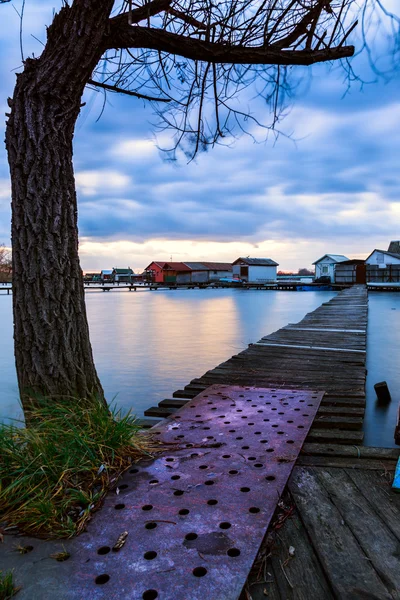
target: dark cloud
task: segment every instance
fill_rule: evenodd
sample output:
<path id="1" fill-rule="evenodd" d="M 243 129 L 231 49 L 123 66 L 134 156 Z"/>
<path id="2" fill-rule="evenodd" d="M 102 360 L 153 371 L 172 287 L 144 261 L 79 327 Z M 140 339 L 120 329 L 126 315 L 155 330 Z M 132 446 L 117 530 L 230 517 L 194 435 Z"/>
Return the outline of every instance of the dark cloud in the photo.
<path id="1" fill-rule="evenodd" d="M 223 241 L 249 241 L 255 246 L 264 240 L 312 240 L 322 247 L 337 248 L 349 237 L 364 239 L 397 237 L 395 214 L 400 197 L 400 179 L 397 162 L 400 151 L 400 121 L 399 75 L 395 74 L 389 84 L 379 82 L 362 87 L 356 80 L 347 91 L 343 69 L 320 66 L 309 71 L 295 98 L 294 107 L 280 126 L 283 133 L 274 144 L 273 135 L 267 143 L 254 143 L 252 138 L 244 136 L 229 147 L 217 147 L 188 164 L 182 153 L 177 163 L 166 162 L 154 144 L 153 129 L 149 123 L 155 121 L 151 108 L 132 98 L 109 96 L 101 121 L 95 122 L 102 109 L 103 94 L 88 90 L 85 95 L 86 105 L 78 122 L 75 140 L 75 169 L 77 176 L 80 213 L 79 222 L 81 235 L 90 240 L 123 240 L 142 241 L 157 238 Z M 7 241 L 9 229 L 9 197 L 2 186 L 0 191 L 0 241 Z M 7 66 L 18 65 L 18 39 L 16 34 L 0 44 L 0 49 L 9 51 Z M 2 98 L 11 93 L 14 76 L 10 73 L 0 81 Z M 260 119 L 268 116 L 263 101 L 257 98 L 252 106 Z M 7 181 L 8 175 L 5 152 L 0 153 L 0 180 Z M 30 20 L 35 33 L 43 24 L 47 8 Z M 358 66 L 361 75 L 369 69 L 365 58 L 359 58 Z M 250 125 L 260 141 L 266 133 Z M 164 133 L 158 140 L 160 146 L 168 146 Z"/>

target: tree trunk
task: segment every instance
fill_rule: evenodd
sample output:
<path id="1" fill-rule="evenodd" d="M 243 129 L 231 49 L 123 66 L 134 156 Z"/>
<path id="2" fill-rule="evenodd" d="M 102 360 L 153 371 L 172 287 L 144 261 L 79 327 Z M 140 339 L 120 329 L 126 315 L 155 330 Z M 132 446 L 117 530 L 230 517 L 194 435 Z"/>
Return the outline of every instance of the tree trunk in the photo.
<path id="1" fill-rule="evenodd" d="M 12 242 L 14 333 L 16 366 L 20 393 L 25 413 L 34 405 L 36 396 L 82 397 L 97 396 L 104 401 L 104 394 L 94 366 L 85 307 L 83 281 L 78 254 L 77 206 L 72 158 L 72 140 L 84 87 L 102 54 L 102 40 L 107 31 L 107 24 L 113 0 L 75 0 L 72 7 L 63 7 L 48 30 L 48 41 L 41 57 L 25 61 L 24 72 L 18 75 L 13 99 L 9 101 L 11 112 L 7 125 L 6 140 L 12 183 Z"/>

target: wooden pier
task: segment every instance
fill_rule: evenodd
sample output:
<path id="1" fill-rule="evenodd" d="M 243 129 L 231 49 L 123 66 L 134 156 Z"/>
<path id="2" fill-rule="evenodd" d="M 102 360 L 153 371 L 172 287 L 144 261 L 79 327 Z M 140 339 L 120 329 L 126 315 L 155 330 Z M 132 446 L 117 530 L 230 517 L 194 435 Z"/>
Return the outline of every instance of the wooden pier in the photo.
<path id="1" fill-rule="evenodd" d="M 298 324 L 291 324 L 249 346 L 246 350 L 232 357 L 201 377 L 193 380 L 183 389 L 173 393 L 173 398 L 161 401 L 157 407 L 152 407 L 145 411 L 145 416 L 157 419 L 170 415 L 211 384 L 311 389 L 326 391 L 321 406 L 307 440 L 308 443 L 319 443 L 361 444 L 363 439 L 362 429 L 365 403 L 367 304 L 367 292 L 364 286 L 355 286 L 346 290 L 305 317 Z M 144 426 L 152 426 L 156 420 L 143 421 Z"/>
<path id="2" fill-rule="evenodd" d="M 390 487 L 400 450 L 362 447 L 366 370 L 366 345 L 368 298 L 365 286 L 355 286 L 346 290 L 308 315 L 297 324 L 291 324 L 268 336 L 191 382 L 184 388 L 145 412 L 150 418 L 145 426 L 158 422 L 161 417 L 169 416 L 202 391 L 213 384 L 321 390 L 325 391 L 321 405 L 300 455 L 242 595 L 242 600 L 367 600 L 400 599 L 400 495 L 396 495 Z"/>
<path id="3" fill-rule="evenodd" d="M 343 446 L 342 457 L 339 450 L 332 448 L 333 458 L 326 456 L 326 447 L 321 454 L 319 467 L 295 466 L 287 488 L 276 514 L 275 524 L 271 526 L 242 596 L 241 600 L 316 600 L 391 600 L 399 598 L 400 564 L 400 495 L 394 493 L 390 486 L 399 450 L 371 449 L 360 449 L 361 459 L 354 455 L 355 447 Z M 280 527 L 280 519 L 285 523 Z"/>

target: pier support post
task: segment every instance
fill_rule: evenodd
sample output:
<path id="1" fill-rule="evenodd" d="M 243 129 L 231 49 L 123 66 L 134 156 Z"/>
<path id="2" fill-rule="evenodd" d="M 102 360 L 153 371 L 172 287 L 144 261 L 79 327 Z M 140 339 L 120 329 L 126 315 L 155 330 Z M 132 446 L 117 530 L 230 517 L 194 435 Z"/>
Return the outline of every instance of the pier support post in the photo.
<path id="1" fill-rule="evenodd" d="M 385 380 L 381 382 L 377 383 L 374 386 L 375 391 L 378 399 L 378 401 L 387 403 L 391 401 L 391 397 L 389 389 L 387 384 Z"/>

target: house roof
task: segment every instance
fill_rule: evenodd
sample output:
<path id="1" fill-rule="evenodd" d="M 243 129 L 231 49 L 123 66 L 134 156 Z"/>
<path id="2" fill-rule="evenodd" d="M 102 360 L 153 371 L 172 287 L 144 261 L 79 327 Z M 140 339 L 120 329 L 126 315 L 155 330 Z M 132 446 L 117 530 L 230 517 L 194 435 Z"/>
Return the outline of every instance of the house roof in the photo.
<path id="1" fill-rule="evenodd" d="M 133 274 L 133 270 L 129 267 L 127 268 L 114 268 L 113 271 L 116 274 L 125 274 L 125 273 L 129 274 Z"/>
<path id="2" fill-rule="evenodd" d="M 113 270 L 112 270 L 106 269 L 108 270 L 102 270 L 101 273 L 103 275 L 111 275 L 113 272 Z"/>
<path id="3" fill-rule="evenodd" d="M 400 241 L 391 241 L 388 248 L 388 252 L 390 252 L 396 254 L 400 254 Z"/>
<path id="4" fill-rule="evenodd" d="M 396 258 L 400 260 L 400 253 L 396 253 L 383 250 L 379 249 L 374 249 L 371 253 L 367 258 L 366 260 L 367 260 L 371 257 L 374 252 L 378 252 L 383 254 L 386 255 Z"/>
<path id="5" fill-rule="evenodd" d="M 354 265 L 363 264 L 365 263 L 365 259 L 348 259 L 350 260 L 342 261 L 339 263 L 342 265 Z"/>
<path id="6" fill-rule="evenodd" d="M 191 269 L 185 263 L 179 262 L 167 262 L 166 264 L 165 262 L 163 269 L 178 271 L 189 272 Z"/>
<path id="7" fill-rule="evenodd" d="M 145 269 L 145 271 L 149 269 L 153 264 L 158 266 L 162 269 L 166 263 L 165 261 L 152 261 Z"/>
<path id="8" fill-rule="evenodd" d="M 278 266 L 278 263 L 269 258 L 257 258 L 241 257 L 232 263 L 232 265 L 238 264 L 236 263 L 242 262 L 248 265 L 259 266 Z"/>
<path id="9" fill-rule="evenodd" d="M 188 266 L 191 270 L 198 271 L 207 271 L 211 270 L 216 271 L 232 271 L 232 263 L 212 262 L 185 262 L 184 264 Z"/>
<path id="10" fill-rule="evenodd" d="M 152 261 L 145 269 L 145 271 L 149 270 L 152 265 L 156 265 L 162 269 L 163 270 L 171 270 L 185 272 L 190 272 L 191 268 L 186 265 L 185 263 L 181 262 L 172 262 L 156 261 Z"/>
<path id="11" fill-rule="evenodd" d="M 204 262 L 203 264 L 208 268 L 206 269 L 217 271 L 232 271 L 232 265 L 231 263 L 217 262 Z"/>
<path id="12" fill-rule="evenodd" d="M 207 271 L 208 269 L 205 265 L 204 263 L 196 262 L 185 262 L 184 264 L 192 270 L 199 271 Z"/>
<path id="13" fill-rule="evenodd" d="M 347 261 L 350 259 L 349 258 L 343 255 L 330 254 L 326 254 L 324 255 L 316 261 L 311 264 L 315 264 L 314 265 L 321 261 L 327 257 L 332 260 L 332 262 L 336 263 L 341 262 Z"/>

